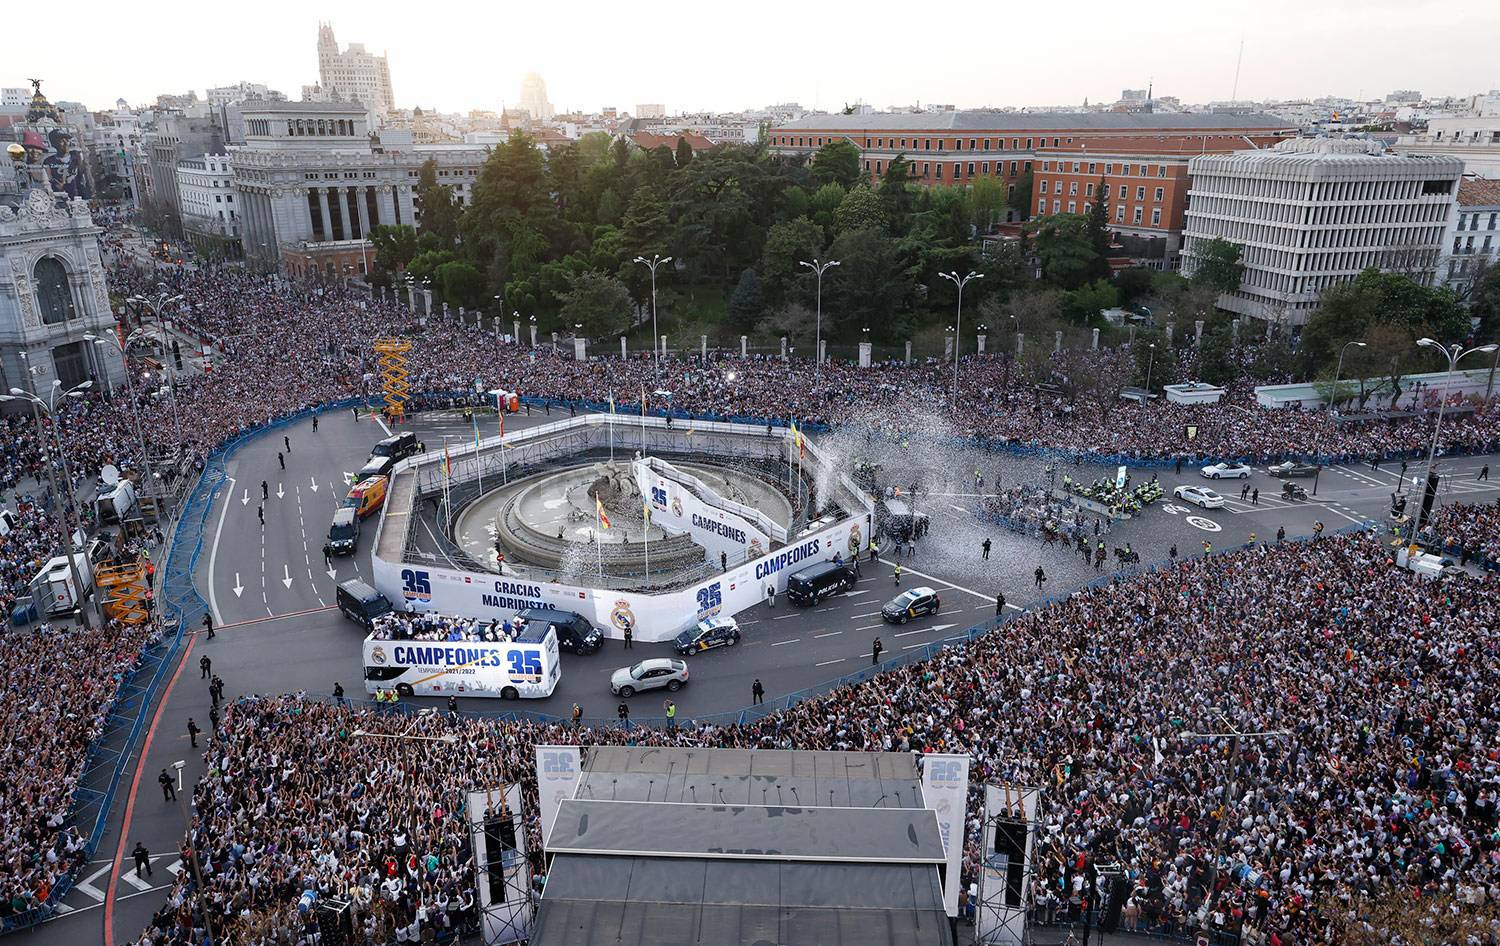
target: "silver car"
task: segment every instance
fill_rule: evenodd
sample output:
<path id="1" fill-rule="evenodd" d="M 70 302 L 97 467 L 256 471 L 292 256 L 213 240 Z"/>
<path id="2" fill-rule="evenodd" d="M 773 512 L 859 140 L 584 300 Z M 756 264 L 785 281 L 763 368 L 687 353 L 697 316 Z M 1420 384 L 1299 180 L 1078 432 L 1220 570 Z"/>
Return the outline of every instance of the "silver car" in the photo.
<path id="1" fill-rule="evenodd" d="M 620 668 L 613 673 L 611 679 L 611 690 L 614 695 L 627 698 L 640 691 L 663 688 L 675 692 L 688 680 L 689 672 L 685 661 L 673 658 L 654 658 L 642 661 L 630 667 Z"/>

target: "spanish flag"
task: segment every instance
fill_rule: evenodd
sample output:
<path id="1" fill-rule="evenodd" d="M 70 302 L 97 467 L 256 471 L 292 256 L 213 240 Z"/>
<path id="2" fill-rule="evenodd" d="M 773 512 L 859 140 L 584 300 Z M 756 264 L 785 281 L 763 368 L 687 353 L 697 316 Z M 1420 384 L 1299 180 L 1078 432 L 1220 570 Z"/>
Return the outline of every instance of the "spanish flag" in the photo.
<path id="1" fill-rule="evenodd" d="M 611 524 L 604 510 L 600 500 L 596 495 L 596 515 L 599 523 L 603 529 L 609 529 Z"/>
<path id="2" fill-rule="evenodd" d="M 799 457 L 805 457 L 805 450 L 802 432 L 794 420 L 792 421 L 791 426 L 798 452 Z"/>
<path id="3" fill-rule="evenodd" d="M 445 479 L 451 478 L 452 472 L 452 464 L 451 457 L 448 446 L 445 443 L 444 452 L 444 473 Z"/>
<path id="4" fill-rule="evenodd" d="M 643 521 L 645 525 L 649 527 L 651 520 L 651 510 L 649 501 L 643 501 Z"/>

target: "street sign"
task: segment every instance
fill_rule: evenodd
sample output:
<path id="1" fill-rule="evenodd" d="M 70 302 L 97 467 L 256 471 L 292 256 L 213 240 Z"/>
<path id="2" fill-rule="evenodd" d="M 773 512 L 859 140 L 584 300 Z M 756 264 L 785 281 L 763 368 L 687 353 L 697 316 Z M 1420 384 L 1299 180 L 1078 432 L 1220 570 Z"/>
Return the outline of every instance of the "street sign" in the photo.
<path id="1" fill-rule="evenodd" d="M 1127 466 L 1121 465 L 1117 467 L 1116 481 L 1115 484 L 1117 489 L 1124 489 L 1127 476 Z"/>

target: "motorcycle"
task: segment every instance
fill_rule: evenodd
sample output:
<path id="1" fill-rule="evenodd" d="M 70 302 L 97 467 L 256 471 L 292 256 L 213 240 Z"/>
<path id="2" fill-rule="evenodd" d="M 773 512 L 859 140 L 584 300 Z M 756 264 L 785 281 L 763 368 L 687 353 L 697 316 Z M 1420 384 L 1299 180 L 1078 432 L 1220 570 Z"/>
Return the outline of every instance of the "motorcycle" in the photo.
<path id="1" fill-rule="evenodd" d="M 1289 501 L 1303 501 L 1307 499 L 1308 495 L 1304 487 L 1297 484 L 1288 482 L 1283 485 L 1282 492 L 1282 499 Z"/>

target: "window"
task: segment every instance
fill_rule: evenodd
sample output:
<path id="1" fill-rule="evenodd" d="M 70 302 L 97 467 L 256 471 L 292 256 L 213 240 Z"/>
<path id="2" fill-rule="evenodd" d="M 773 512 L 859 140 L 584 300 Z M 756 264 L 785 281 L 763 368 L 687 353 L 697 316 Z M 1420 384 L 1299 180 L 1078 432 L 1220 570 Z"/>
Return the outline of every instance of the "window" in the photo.
<path id="1" fill-rule="evenodd" d="M 991 139 L 985 138 L 983 141 L 983 149 L 987 151 L 991 150 Z"/>
<path id="2" fill-rule="evenodd" d="M 1154 227 L 1160 226 L 1161 218 L 1161 211 L 1158 207 L 1152 210 L 1151 225 Z"/>
<path id="3" fill-rule="evenodd" d="M 1033 138 L 1026 138 L 1026 149 L 1030 151 L 1033 147 Z"/>
<path id="4" fill-rule="evenodd" d="M 1138 225 L 1142 223 L 1143 215 L 1143 208 L 1136 206 L 1133 211 L 1133 223 Z"/>
<path id="5" fill-rule="evenodd" d="M 1133 172 L 1131 170 L 1132 166 L 1129 163 L 1122 165 L 1122 173 L 1125 175 L 1129 175 Z"/>
<path id="6" fill-rule="evenodd" d="M 955 150 L 963 150 L 963 139 L 955 139 Z M 940 146 L 941 148 L 941 141 Z"/>
<path id="7" fill-rule="evenodd" d="M 881 173 L 882 169 L 882 161 L 876 160 L 874 170 L 877 175 Z"/>
<path id="8" fill-rule="evenodd" d="M 1136 200 L 1140 201 L 1145 199 L 1145 186 L 1137 186 L 1136 191 Z"/>
<path id="9" fill-rule="evenodd" d="M 1167 175 L 1167 170 L 1165 165 L 1158 165 L 1157 170 L 1157 176 L 1160 178 L 1165 178 Z"/>
<path id="10" fill-rule="evenodd" d="M 1009 173 L 1013 176 L 1017 174 L 1018 162 L 1013 160 L 1010 163 Z"/>
<path id="11" fill-rule="evenodd" d="M 1037 211 L 1038 215 L 1044 215 L 1046 212 L 1046 205 L 1047 203 L 1045 198 L 1039 199 Z"/>
<path id="12" fill-rule="evenodd" d="M 1088 165 L 1088 173 L 1091 175 L 1095 174 L 1097 165 L 1091 161 Z"/>
<path id="13" fill-rule="evenodd" d="M 1049 193 L 1049 181 L 1045 179 L 1040 181 L 1040 193 L 1044 195 Z"/>
<path id="14" fill-rule="evenodd" d="M 1069 190 L 1068 192 L 1070 196 L 1076 196 L 1078 193 L 1078 181 L 1073 181 L 1069 183 Z"/>
<path id="15" fill-rule="evenodd" d="M 1024 164 L 1024 172 L 1030 174 L 1033 170 L 1033 162 L 1027 160 Z"/>
<path id="16" fill-rule="evenodd" d="M 34 267 L 35 294 L 44 324 L 53 325 L 77 318 L 77 314 L 67 273 L 61 261 L 55 257 L 48 256 L 40 258 Z"/>
<path id="17" fill-rule="evenodd" d="M 922 166 L 922 176 L 925 177 L 929 175 L 930 171 L 930 162 L 924 162 Z"/>
<path id="18" fill-rule="evenodd" d="M 931 150 L 931 139 L 924 139 L 924 150 Z"/>
<path id="19" fill-rule="evenodd" d="M 1090 197 L 1094 196 L 1095 189 L 1095 185 L 1092 183 L 1087 183 L 1085 189 L 1085 195 Z"/>
<path id="20" fill-rule="evenodd" d="M 1079 174 L 1081 166 L 1080 162 L 1074 161 L 1072 164 L 1072 171 Z"/>
<path id="21" fill-rule="evenodd" d="M 975 172 L 975 165 L 973 161 L 968 163 L 967 171 L 968 175 L 973 176 Z"/>
<path id="22" fill-rule="evenodd" d="M 1061 202 L 1058 198 L 1053 198 L 1052 203 L 1052 210 L 1053 214 L 1061 212 Z"/>
<path id="23" fill-rule="evenodd" d="M 981 162 L 981 173 L 985 175 L 989 175 L 989 162 L 985 161 L 986 162 Z"/>
<path id="24" fill-rule="evenodd" d="M 1123 222 L 1124 220 L 1125 208 L 1123 204 L 1116 206 L 1116 213 L 1115 218 L 1117 222 Z"/>
<path id="25" fill-rule="evenodd" d="M 1105 167 L 1105 171 L 1106 175 L 1114 173 L 1114 165 L 1111 163 L 1106 163 Z"/>
<path id="26" fill-rule="evenodd" d="M 1067 205 L 1067 213 L 1073 214 L 1077 212 L 1077 201 L 1069 201 Z"/>
<path id="27" fill-rule="evenodd" d="M 969 139 L 969 150 L 976 150 L 976 139 Z"/>
<path id="28" fill-rule="evenodd" d="M 936 168 L 935 179 L 941 180 L 943 175 L 942 169 L 942 165 L 940 162 L 936 164 Z"/>
<path id="29" fill-rule="evenodd" d="M 1154 200 L 1157 202 L 1162 202 L 1164 195 L 1164 188 L 1160 187 L 1156 187 L 1154 193 Z"/>

